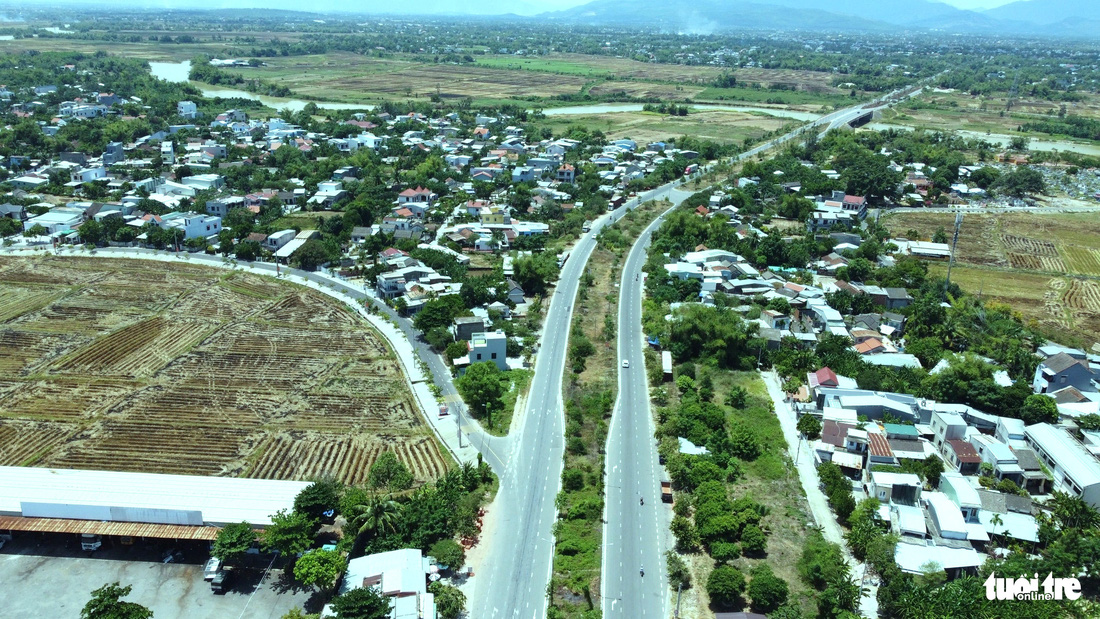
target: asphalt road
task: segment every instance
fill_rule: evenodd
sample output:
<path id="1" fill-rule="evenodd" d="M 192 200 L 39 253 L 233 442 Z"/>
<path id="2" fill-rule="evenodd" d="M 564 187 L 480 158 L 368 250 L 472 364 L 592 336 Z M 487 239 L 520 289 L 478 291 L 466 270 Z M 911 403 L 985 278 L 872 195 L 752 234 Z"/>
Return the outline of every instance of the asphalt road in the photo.
<path id="1" fill-rule="evenodd" d="M 619 392 L 609 432 L 606 453 L 606 495 L 601 590 L 603 616 L 627 619 L 647 617 L 668 617 L 669 590 L 664 552 L 668 546 L 668 524 L 671 518 L 669 506 L 661 502 L 659 483 L 665 477 L 657 458 L 644 357 L 645 340 L 641 322 L 642 302 L 644 298 L 644 278 L 641 272 L 652 232 L 663 221 L 663 213 L 637 239 L 626 260 L 620 285 L 619 327 Z M 737 162 L 802 136 L 807 129 L 822 127 L 833 129 L 849 122 L 866 112 L 865 103 L 825 115 L 804 127 L 762 144 L 733 158 Z M 668 195 L 676 207 L 692 193 L 663 187 L 650 194 Z M 891 93 L 875 101 L 889 101 L 898 93 Z M 621 367 L 624 359 L 630 367 Z"/>
<path id="2" fill-rule="evenodd" d="M 607 446 L 601 596 L 604 616 L 630 618 L 667 617 L 668 586 L 663 556 L 667 543 L 671 506 L 661 502 L 658 482 L 662 476 L 655 449 L 654 435 L 655 429 L 650 410 L 641 318 L 644 282 L 641 272 L 646 260 L 646 251 L 652 231 L 659 227 L 663 214 L 648 226 L 633 246 L 624 265 L 620 287 L 618 351 L 619 355 L 619 392 L 609 431 Z M 692 192 L 674 189 L 665 193 L 676 207 Z M 621 367 L 622 360 L 629 362 L 629 367 Z"/>

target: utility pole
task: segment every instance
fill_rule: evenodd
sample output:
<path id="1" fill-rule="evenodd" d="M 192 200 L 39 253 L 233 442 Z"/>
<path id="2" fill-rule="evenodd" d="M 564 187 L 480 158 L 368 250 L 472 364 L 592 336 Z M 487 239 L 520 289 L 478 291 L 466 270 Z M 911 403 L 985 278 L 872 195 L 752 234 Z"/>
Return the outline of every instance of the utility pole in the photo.
<path id="1" fill-rule="evenodd" d="M 946 297 L 950 282 L 951 271 L 955 258 L 955 253 L 959 236 L 963 215 L 961 211 L 956 213 L 956 216 L 951 249 L 944 290 L 944 299 L 946 302 Z"/>

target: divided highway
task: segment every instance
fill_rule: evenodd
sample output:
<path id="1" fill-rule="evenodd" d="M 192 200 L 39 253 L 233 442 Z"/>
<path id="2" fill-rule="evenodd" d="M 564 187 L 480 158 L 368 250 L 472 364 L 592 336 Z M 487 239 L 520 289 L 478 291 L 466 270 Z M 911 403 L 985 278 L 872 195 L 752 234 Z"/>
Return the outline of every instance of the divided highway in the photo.
<path id="1" fill-rule="evenodd" d="M 601 588 L 603 617 L 629 619 L 648 617 L 668 618 L 669 590 L 664 552 L 668 549 L 671 509 L 660 501 L 659 483 L 663 478 L 663 469 L 658 465 L 644 356 L 645 336 L 642 330 L 641 317 L 645 278 L 642 272 L 651 235 L 669 211 L 692 194 L 664 187 L 652 193 L 668 197 L 674 205 L 652 223 L 635 242 L 625 262 L 620 286 L 618 347 L 620 358 L 619 391 L 609 432 L 606 450 L 606 496 Z M 846 124 L 867 113 L 866 106 L 876 103 L 892 104 L 903 91 L 895 91 L 869 104 L 862 103 L 824 116 L 804 127 L 762 144 L 733 158 L 736 163 L 801 136 L 806 129 L 826 127 L 826 131 Z"/>

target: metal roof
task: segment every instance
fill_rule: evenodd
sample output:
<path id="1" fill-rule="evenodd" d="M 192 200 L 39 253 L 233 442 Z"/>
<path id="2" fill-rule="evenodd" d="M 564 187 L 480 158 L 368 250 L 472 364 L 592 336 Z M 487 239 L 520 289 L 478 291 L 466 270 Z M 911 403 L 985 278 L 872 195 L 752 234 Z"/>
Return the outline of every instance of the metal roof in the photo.
<path id="1" fill-rule="evenodd" d="M 221 528 L 215 527 L 123 522 L 113 522 L 52 518 L 27 518 L 16 516 L 0 516 L 0 530 L 123 536 L 165 539 L 213 541 Z"/>
<path id="2" fill-rule="evenodd" d="M 72 514 L 89 514 L 81 517 L 89 520 L 150 521 L 156 519 L 133 516 L 139 513 L 150 515 L 172 512 L 200 512 L 203 524 L 221 524 L 245 521 L 262 527 L 271 523 L 270 516 L 280 509 L 290 509 L 296 496 L 309 482 L 122 472 L 28 467 L 0 467 L 0 515 L 25 515 L 24 510 L 33 505 L 52 507 L 48 511 L 66 510 L 66 519 Z M 109 513 L 129 514 L 122 517 L 100 517 Z M 58 517 L 55 513 L 35 513 L 39 516 Z"/>

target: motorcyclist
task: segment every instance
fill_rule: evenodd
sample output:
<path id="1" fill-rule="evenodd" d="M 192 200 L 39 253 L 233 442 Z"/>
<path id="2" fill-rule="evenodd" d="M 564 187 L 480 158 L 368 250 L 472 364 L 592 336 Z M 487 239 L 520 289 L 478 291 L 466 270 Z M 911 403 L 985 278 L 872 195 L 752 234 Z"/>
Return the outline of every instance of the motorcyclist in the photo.
<path id="1" fill-rule="evenodd" d="M 644 577 L 644 567 L 642 568 L 640 568 L 640 576 Z"/>
<path id="2" fill-rule="evenodd" d="M 644 505 L 644 497 L 640 497 L 640 505 Z"/>

